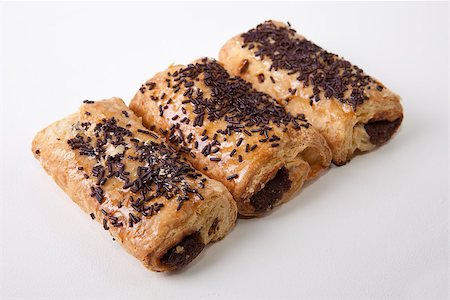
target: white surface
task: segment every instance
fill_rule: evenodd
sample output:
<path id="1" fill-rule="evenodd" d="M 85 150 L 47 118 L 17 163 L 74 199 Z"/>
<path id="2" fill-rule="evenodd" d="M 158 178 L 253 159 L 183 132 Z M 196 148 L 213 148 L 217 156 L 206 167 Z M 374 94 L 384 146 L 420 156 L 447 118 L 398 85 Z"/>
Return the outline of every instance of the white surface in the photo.
<path id="1" fill-rule="evenodd" d="M 1 143 L 0 201 L 1 223 L 1 296 L 8 298 L 23 296 L 31 298 L 92 297 L 153 299 L 158 298 L 248 298 L 313 297 L 338 298 L 360 297 L 443 298 L 447 296 L 448 180 L 448 57 L 448 4 L 332 3 L 223 4 L 217 3 L 152 4 L 140 3 L 20 4 L 2 3 L 0 7 Z M 31 155 L 30 144 L 35 133 L 46 125 L 75 111 L 83 99 L 100 99 L 118 95 L 129 101 L 142 82 L 171 63 L 186 63 L 200 56 L 216 56 L 221 45 L 230 37 L 270 18 L 290 21 L 294 28 L 328 50 L 342 55 L 376 77 L 402 96 L 406 116 L 400 132 L 389 144 L 374 152 L 358 157 L 348 165 L 330 170 L 291 201 L 263 219 L 239 221 L 234 231 L 222 241 L 208 248 L 184 271 L 169 275 L 149 272 L 123 250 L 100 226 L 79 210 L 44 172 Z"/>

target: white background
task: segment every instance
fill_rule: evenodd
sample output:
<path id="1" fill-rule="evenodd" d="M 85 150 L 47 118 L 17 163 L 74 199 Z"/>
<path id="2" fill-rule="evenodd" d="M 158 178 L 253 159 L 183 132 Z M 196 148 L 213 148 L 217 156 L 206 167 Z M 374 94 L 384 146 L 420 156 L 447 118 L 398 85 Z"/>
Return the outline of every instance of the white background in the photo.
<path id="1" fill-rule="evenodd" d="M 447 297 L 448 273 L 448 39 L 448 4 L 374 3 L 166 3 L 78 3 L 16 4 L 3 2 L 0 6 L 0 74 L 1 78 L 0 151 L 1 297 L 97 298 L 146 299 L 167 298 L 282 298 L 416 297 L 441 298 Z M 99 99 L 120 95 L 127 103 L 143 81 L 172 63 L 186 63 L 201 56 L 216 56 L 221 45 L 230 37 L 270 18 L 291 22 L 294 28 L 328 50 L 342 55 L 379 79 L 403 98 L 405 117 L 400 133 L 387 145 L 376 151 L 356 158 L 346 166 L 332 169 L 286 204 L 264 219 L 240 220 L 234 231 L 222 241 L 209 247 L 185 270 L 172 274 L 159 274 L 148 271 L 124 251 L 101 227 L 78 209 L 45 173 L 31 155 L 30 144 L 35 133 L 46 125 L 75 111 L 83 99 Z"/>

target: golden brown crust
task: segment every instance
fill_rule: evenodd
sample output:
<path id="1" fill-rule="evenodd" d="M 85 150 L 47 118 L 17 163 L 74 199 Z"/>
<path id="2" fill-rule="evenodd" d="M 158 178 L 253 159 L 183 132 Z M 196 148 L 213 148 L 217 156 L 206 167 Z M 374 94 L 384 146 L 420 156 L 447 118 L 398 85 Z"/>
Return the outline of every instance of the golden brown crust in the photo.
<path id="1" fill-rule="evenodd" d="M 400 97 L 392 92 L 374 78 L 364 93 L 369 98 L 361 104 L 356 105 L 355 109 L 349 103 L 343 103 L 334 97 L 325 100 L 323 89 L 318 95 L 324 100 L 313 103 L 310 97 L 317 95 L 313 93 L 314 83 L 307 86 L 297 79 L 298 73 L 280 68 L 276 70 L 271 69 L 272 61 L 267 55 L 262 59 L 254 53 L 258 51 L 258 43 L 254 43 L 253 48 L 243 47 L 244 41 L 242 36 L 238 35 L 228 41 L 220 50 L 219 59 L 230 73 L 241 77 L 254 85 L 256 89 L 271 95 L 291 113 L 304 113 L 309 121 L 326 139 L 333 153 L 333 162 L 339 166 L 349 161 L 356 150 L 365 151 L 371 150 L 382 143 L 370 138 L 364 129 L 364 125 L 371 122 L 382 120 L 394 122 L 399 126 L 404 115 L 400 101 Z M 275 21 L 269 21 L 263 24 L 273 24 L 278 28 L 289 28 L 286 24 Z M 295 34 L 296 39 L 304 40 L 303 36 Z M 348 98 L 351 89 L 348 89 L 344 96 Z M 273 81 L 268 79 L 272 77 Z"/>
<path id="2" fill-rule="evenodd" d="M 226 129 L 230 124 L 223 117 L 210 121 L 205 114 L 202 126 L 195 126 L 195 121 L 198 114 L 194 112 L 194 104 L 182 102 L 190 98 L 187 94 L 192 89 L 194 96 L 200 89 L 205 99 L 211 98 L 212 88 L 205 83 L 204 72 L 200 72 L 197 80 L 192 80 L 192 87 L 186 87 L 184 82 L 176 77 L 187 69 L 184 65 L 175 65 L 157 74 L 146 82 L 130 103 L 130 107 L 138 116 L 142 117 L 143 123 L 146 127 L 156 126 L 155 130 L 162 132 L 167 131 L 168 140 L 174 140 L 176 145 L 187 147 L 186 156 L 197 169 L 202 170 L 209 176 L 223 183 L 230 191 L 237 203 L 240 214 L 246 216 L 261 216 L 264 212 L 256 211 L 249 201 L 250 197 L 264 187 L 265 183 L 273 178 L 279 169 L 284 166 L 288 169 L 292 184 L 290 188 L 274 206 L 287 201 L 292 194 L 302 186 L 304 180 L 314 177 L 321 170 L 328 167 L 331 159 L 331 154 L 326 142 L 312 127 L 295 129 L 291 126 L 269 124 L 272 128 L 269 133 L 278 136 L 277 147 L 271 147 L 274 141 L 265 143 L 258 141 L 265 137 L 258 132 L 249 132 L 256 127 L 246 127 L 247 134 L 243 131 L 230 134 L 221 134 L 220 130 Z M 216 133 L 217 141 L 221 143 L 212 147 L 217 149 L 206 155 L 201 151 L 213 141 Z M 202 65 L 207 60 L 197 60 L 192 66 Z M 183 143 L 179 143 L 176 136 L 182 136 Z M 257 145 L 253 150 L 246 151 L 246 147 L 250 148 Z M 220 159 L 220 161 L 211 161 L 211 157 Z M 236 178 L 229 179 L 229 175 L 236 175 Z M 215 61 L 209 59 L 206 65 Z M 239 156 L 243 156 L 242 162 L 239 162 Z"/>
<path id="3" fill-rule="evenodd" d="M 159 137 L 153 137 L 137 130 L 145 130 L 138 118 L 125 105 L 121 99 L 113 98 L 108 100 L 83 104 L 78 112 L 52 124 L 38 133 L 32 143 L 32 151 L 47 172 L 69 196 L 76 203 L 87 213 L 93 213 L 98 222 L 105 222 L 111 235 L 131 254 L 137 258 L 148 268 L 155 271 L 166 271 L 176 269 L 178 265 L 168 265 L 160 262 L 165 253 L 182 241 L 184 237 L 194 233 L 198 235 L 198 244 L 205 244 L 223 238 L 235 224 L 237 209 L 231 195 L 221 183 L 203 176 L 196 179 L 186 178 L 181 182 L 199 190 L 203 200 L 198 195 L 191 195 L 178 210 L 179 202 L 174 198 L 169 200 L 164 196 L 157 196 L 144 204 L 144 208 L 156 203 L 162 204 L 158 211 L 153 209 L 145 216 L 132 207 L 131 196 L 135 200 L 139 198 L 139 194 L 131 192 L 132 188 L 124 188 L 124 181 L 114 176 L 110 178 L 102 185 L 103 197 L 100 201 L 93 197 L 91 188 L 96 186 L 99 179 L 92 175 L 93 166 L 105 165 L 109 158 L 124 152 L 122 162 L 125 166 L 125 171 L 129 173 L 129 178 L 133 180 L 137 178 L 137 170 L 145 164 L 129 158 L 128 155 L 135 156 L 137 151 L 130 140 L 132 138 L 138 139 L 144 146 L 152 141 L 156 144 L 162 143 Z M 114 135 L 104 147 L 106 156 L 99 160 L 93 155 L 82 155 L 79 149 L 72 149 L 68 142 L 78 135 L 95 139 L 95 124 L 103 124 L 105 120 L 110 120 L 113 118 L 117 121 L 116 125 L 129 130 L 133 136 L 125 135 L 123 145 L 113 145 Z M 141 219 L 130 227 L 130 213 Z M 214 231 L 209 231 L 214 222 L 218 223 Z M 200 182 L 202 178 L 206 179 L 203 189 Z M 122 223 L 120 227 L 113 226 Z"/>

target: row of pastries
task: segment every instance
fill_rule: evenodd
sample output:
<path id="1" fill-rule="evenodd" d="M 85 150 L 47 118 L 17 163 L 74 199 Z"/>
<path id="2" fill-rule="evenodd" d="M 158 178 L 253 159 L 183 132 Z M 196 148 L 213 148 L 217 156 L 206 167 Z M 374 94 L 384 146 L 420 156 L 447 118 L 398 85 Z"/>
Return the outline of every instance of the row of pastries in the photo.
<path id="1" fill-rule="evenodd" d="M 209 243 L 222 239 L 232 230 L 238 217 L 263 217 L 273 208 L 289 201 L 305 182 L 317 177 L 333 163 L 340 166 L 350 161 L 354 153 L 368 151 L 387 142 L 401 124 L 403 114 L 400 98 L 381 83 L 344 59 L 321 48 L 297 33 L 289 24 L 273 21 L 267 21 L 244 33 L 233 37 L 220 50 L 219 59 L 201 58 L 187 65 L 172 65 L 143 83 L 128 106 L 119 98 L 84 102 L 77 112 L 41 130 L 32 141 L 32 151 L 45 170 L 81 209 L 95 219 L 131 254 L 153 271 L 172 271 L 189 264 Z"/>

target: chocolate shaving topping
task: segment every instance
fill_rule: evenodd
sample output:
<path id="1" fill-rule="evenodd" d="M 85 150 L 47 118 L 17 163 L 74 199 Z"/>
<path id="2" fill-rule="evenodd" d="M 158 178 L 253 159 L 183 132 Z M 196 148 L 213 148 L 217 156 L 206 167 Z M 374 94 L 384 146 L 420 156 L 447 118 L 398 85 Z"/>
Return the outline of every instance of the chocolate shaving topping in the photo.
<path id="1" fill-rule="evenodd" d="M 364 89 L 369 89 L 369 84 L 374 82 L 372 78 L 368 76 L 358 67 L 332 53 L 326 51 L 308 40 L 299 38 L 294 29 L 283 27 L 277 27 L 274 23 L 267 21 L 250 30 L 246 33 L 242 34 L 243 42 L 243 48 L 253 49 L 254 55 L 263 59 L 266 57 L 270 58 L 272 62 L 270 70 L 289 70 L 288 74 L 296 74 L 298 79 L 306 87 L 310 85 L 314 87 L 314 97 L 310 99 L 310 104 L 321 100 L 319 93 L 322 92 L 325 98 L 335 98 L 342 102 L 351 105 L 354 109 L 368 99 Z M 377 86 L 378 91 L 382 90 L 382 86 Z M 271 76 L 272 83 L 276 83 Z"/>

